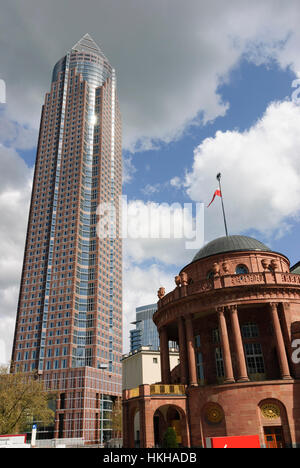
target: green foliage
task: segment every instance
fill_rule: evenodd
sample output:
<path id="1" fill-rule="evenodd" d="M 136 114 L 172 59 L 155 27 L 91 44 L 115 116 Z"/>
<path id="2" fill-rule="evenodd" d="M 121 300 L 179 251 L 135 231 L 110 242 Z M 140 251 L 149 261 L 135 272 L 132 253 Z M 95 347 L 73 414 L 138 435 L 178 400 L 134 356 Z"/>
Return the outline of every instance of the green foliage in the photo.
<path id="1" fill-rule="evenodd" d="M 175 430 L 171 427 L 169 427 L 166 431 L 163 438 L 163 448 L 178 448 L 178 445 L 177 438 Z"/>
<path id="2" fill-rule="evenodd" d="M 8 369 L 4 367 L 0 367 L 0 434 L 11 434 L 25 431 L 30 423 L 38 421 L 44 425 L 48 425 L 52 423 L 54 419 L 54 412 L 48 406 L 49 394 L 43 390 L 43 383 L 37 379 L 37 374 L 8 373 Z"/>
<path id="3" fill-rule="evenodd" d="M 122 435 L 122 402 L 120 398 L 118 398 L 114 403 L 112 411 L 112 423 L 113 437 L 120 438 Z"/>

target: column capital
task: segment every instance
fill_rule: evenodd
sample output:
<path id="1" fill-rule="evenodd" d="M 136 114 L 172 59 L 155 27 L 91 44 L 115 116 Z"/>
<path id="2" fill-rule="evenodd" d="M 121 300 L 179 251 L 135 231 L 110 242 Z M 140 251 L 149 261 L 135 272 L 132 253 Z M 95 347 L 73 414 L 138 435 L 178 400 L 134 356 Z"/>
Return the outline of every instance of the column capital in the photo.
<path id="1" fill-rule="evenodd" d="M 237 304 L 233 304 L 228 306 L 227 307 L 231 315 L 232 314 L 237 313 L 238 309 L 238 308 Z"/>
<path id="2" fill-rule="evenodd" d="M 271 302 L 270 301 L 269 306 L 272 310 L 272 311 L 276 310 L 277 312 L 279 303 L 277 302 Z"/>
<path id="3" fill-rule="evenodd" d="M 217 306 L 215 309 L 216 312 L 218 316 L 223 315 L 225 311 L 225 307 L 223 306 Z"/>

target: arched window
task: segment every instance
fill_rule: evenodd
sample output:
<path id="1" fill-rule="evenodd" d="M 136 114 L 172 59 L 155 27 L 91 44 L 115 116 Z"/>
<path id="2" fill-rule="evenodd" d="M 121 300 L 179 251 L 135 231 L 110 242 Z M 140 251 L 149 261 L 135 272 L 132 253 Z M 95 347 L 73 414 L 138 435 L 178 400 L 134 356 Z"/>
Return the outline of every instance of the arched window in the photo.
<path id="1" fill-rule="evenodd" d="M 235 272 L 237 275 L 244 274 L 248 274 L 249 272 L 248 268 L 246 266 L 241 264 L 237 266 Z"/>
<path id="2" fill-rule="evenodd" d="M 208 272 L 207 275 L 207 279 L 211 280 L 214 279 L 214 273 L 212 270 Z"/>

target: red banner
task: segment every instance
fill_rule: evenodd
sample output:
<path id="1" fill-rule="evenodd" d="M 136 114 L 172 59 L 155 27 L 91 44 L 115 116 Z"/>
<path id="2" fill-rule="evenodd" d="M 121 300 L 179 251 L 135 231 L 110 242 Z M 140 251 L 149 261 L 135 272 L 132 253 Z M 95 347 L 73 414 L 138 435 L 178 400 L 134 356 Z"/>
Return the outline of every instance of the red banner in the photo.
<path id="1" fill-rule="evenodd" d="M 254 435 L 252 436 L 243 436 L 221 437 L 206 438 L 206 448 L 261 448 L 260 444 L 259 435 Z"/>

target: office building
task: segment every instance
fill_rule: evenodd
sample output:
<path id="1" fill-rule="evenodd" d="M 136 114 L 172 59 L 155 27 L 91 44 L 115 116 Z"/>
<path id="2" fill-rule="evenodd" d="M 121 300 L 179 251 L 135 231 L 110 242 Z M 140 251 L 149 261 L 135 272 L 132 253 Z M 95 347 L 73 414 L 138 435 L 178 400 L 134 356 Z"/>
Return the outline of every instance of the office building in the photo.
<path id="1" fill-rule="evenodd" d="M 46 93 L 42 110 L 19 298 L 12 356 L 12 371 L 37 372 L 46 389 L 57 394 L 54 437 L 67 438 L 83 438 L 88 443 L 102 441 L 110 437 L 109 419 L 114 399 L 120 397 L 121 387 L 122 320 L 122 244 L 119 234 L 120 225 L 119 200 L 122 188 L 121 121 L 117 96 L 115 71 L 99 47 L 87 33 L 54 67 L 50 91 Z M 105 233 L 97 228 L 106 203 L 115 206 L 116 222 L 110 222 Z"/>
<path id="2" fill-rule="evenodd" d="M 158 334 L 157 329 L 153 321 L 153 315 L 157 309 L 157 303 L 148 305 L 136 308 L 136 321 L 131 323 L 137 327 L 130 331 L 130 351 L 133 352 L 139 349 L 143 346 L 148 346 L 154 350 L 159 350 L 159 338 Z"/>

